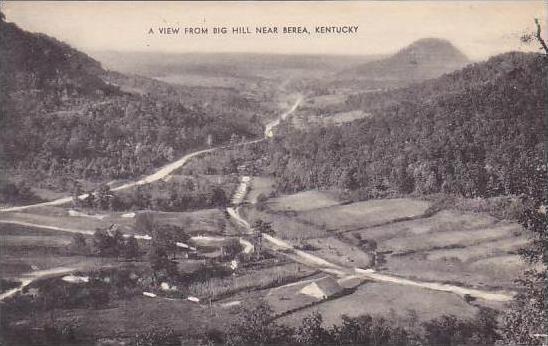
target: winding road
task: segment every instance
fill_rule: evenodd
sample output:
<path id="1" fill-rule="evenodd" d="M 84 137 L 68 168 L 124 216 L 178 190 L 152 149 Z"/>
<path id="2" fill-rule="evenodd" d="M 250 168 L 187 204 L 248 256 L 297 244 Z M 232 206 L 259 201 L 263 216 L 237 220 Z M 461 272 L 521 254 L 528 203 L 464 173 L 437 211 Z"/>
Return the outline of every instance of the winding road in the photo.
<path id="1" fill-rule="evenodd" d="M 365 269 L 354 267 L 343 267 L 304 251 L 295 249 L 292 245 L 285 241 L 267 234 L 263 233 L 263 239 L 270 243 L 272 249 L 276 251 L 281 251 L 288 257 L 297 262 L 329 274 L 335 275 L 342 279 L 348 279 L 352 278 L 363 279 L 370 279 L 376 281 L 423 288 L 437 291 L 441 291 L 454 293 L 463 297 L 469 296 L 486 300 L 504 302 L 510 301 L 514 298 L 512 293 L 502 291 L 498 292 L 493 292 L 482 290 L 469 288 L 453 285 L 430 282 L 412 280 L 392 275 L 379 273 L 372 269 Z M 231 215 L 237 223 L 242 225 L 244 222 L 248 225 L 247 221 L 240 216 L 237 209 L 234 209 L 234 213 Z"/>
<path id="2" fill-rule="evenodd" d="M 204 149 L 185 155 L 179 159 L 162 167 L 155 172 L 139 180 L 127 183 L 111 189 L 113 191 L 118 191 L 128 189 L 137 186 L 152 183 L 166 178 L 175 171 L 183 166 L 191 159 L 200 155 L 218 150 L 237 147 L 260 142 L 268 138 L 263 138 L 244 142 L 236 144 Z M 34 281 L 48 276 L 57 275 L 63 275 L 77 270 L 77 268 L 56 267 L 48 270 L 31 272 L 23 274 L 19 279 L 22 283 L 17 287 L 0 294 L 0 301 L 1 301 L 21 291 Z M 13 220 L 0 220 L 0 223 L 17 225 L 64 232 L 85 234 L 90 235 L 95 231 L 45 225 Z M 39 203 L 27 205 L 4 208 L 0 208 L 0 212 L 16 212 L 38 207 L 63 205 L 72 201 L 72 196 L 67 196 L 55 200 Z M 284 119 L 296 110 L 303 98 L 300 95 L 290 109 L 282 114 L 280 118 L 266 124 L 265 129 L 272 133 L 274 128 L 280 123 L 280 119 Z M 240 243 L 243 247 L 243 253 L 249 253 L 254 250 L 253 245 L 247 240 L 240 238 Z M 248 222 L 242 219 L 242 226 L 250 228 Z M 77 198 L 85 199 L 89 194 L 82 194 Z M 228 210 L 229 214 L 234 216 L 236 212 Z M 183 247 L 183 245 L 177 245 Z"/>
<path id="3" fill-rule="evenodd" d="M 352 277 L 369 279 L 377 281 L 390 282 L 396 284 L 419 287 L 432 290 L 450 292 L 463 296 L 468 295 L 474 297 L 492 301 L 509 301 L 513 299 L 513 294 L 506 292 L 491 292 L 482 290 L 466 288 L 454 285 L 410 280 L 396 276 L 378 273 L 371 269 L 364 269 L 353 267 L 342 267 L 312 254 L 296 249 L 290 244 L 285 241 L 267 234 L 263 234 L 263 239 L 267 241 L 273 250 L 281 252 L 293 260 L 311 267 L 342 278 L 348 278 Z M 175 161 L 161 168 L 152 174 L 134 182 L 130 182 L 112 189 L 112 191 L 118 191 L 145 184 L 149 184 L 167 177 L 176 170 L 183 166 L 191 159 L 203 154 L 226 148 L 231 148 L 260 142 L 274 136 L 274 130 L 279 124 L 296 110 L 304 98 L 300 95 L 290 109 L 282 114 L 275 120 L 266 124 L 264 134 L 266 138 L 236 144 L 200 150 L 186 155 Z M 252 229 L 248 221 L 239 214 L 239 207 L 244 199 L 240 198 L 238 203 L 232 207 L 227 207 L 227 212 L 234 222 L 242 227 L 247 234 L 252 233 Z M 71 201 L 73 197 L 65 197 L 55 200 L 36 204 L 0 209 L 0 212 L 19 211 L 37 207 L 62 205 Z M 89 234 L 94 231 L 72 229 L 8 220 L 0 220 L 0 222 L 67 232 Z M 43 276 L 38 272 L 23 275 L 21 287 L 11 290 L 0 295 L 0 300 L 21 290 L 31 282 Z M 247 252 L 252 251 L 252 244 L 241 237 L 241 242 Z M 60 268 L 53 268 L 46 275 L 50 275 L 58 270 L 62 274 L 75 269 Z M 242 184 L 248 184 L 250 179 L 242 179 Z M 79 199 L 87 198 L 88 194 L 82 194 Z"/>
<path id="4" fill-rule="evenodd" d="M 164 179 L 172 173 L 186 164 L 191 159 L 200 155 L 218 150 L 246 145 L 260 142 L 266 139 L 258 139 L 256 140 L 248 141 L 232 145 L 223 146 L 200 150 L 186 155 L 175 161 L 164 166 L 152 174 L 145 177 L 139 180 L 127 183 L 111 189 L 111 191 L 116 191 L 125 190 L 136 186 L 148 184 Z M 50 201 L 27 205 L 4 208 L 0 208 L 0 212 L 5 212 L 20 211 L 32 208 L 48 206 L 57 206 L 72 202 L 72 197 L 69 196 Z M 83 199 L 87 198 L 89 194 L 83 194 L 77 197 Z M 300 101 L 297 101 L 297 106 Z"/>

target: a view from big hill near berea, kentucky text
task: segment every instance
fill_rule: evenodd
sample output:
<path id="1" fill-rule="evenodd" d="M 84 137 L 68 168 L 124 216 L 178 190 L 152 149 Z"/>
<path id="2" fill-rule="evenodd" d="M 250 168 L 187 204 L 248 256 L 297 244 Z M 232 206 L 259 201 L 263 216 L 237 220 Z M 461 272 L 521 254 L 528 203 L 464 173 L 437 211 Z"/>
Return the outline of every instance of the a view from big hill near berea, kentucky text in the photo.
<path id="1" fill-rule="evenodd" d="M 546 342 L 545 280 L 546 210 L 545 114 L 547 59 L 541 26 L 521 39 L 534 47 L 530 52 L 505 52 L 474 62 L 448 39 L 427 37 L 411 42 L 389 55 L 318 55 L 239 53 L 174 53 L 103 51 L 88 55 L 49 35 L 27 32 L 3 13 L 0 28 L 1 179 L 0 184 L 0 345 L 452 345 L 540 345 Z"/>

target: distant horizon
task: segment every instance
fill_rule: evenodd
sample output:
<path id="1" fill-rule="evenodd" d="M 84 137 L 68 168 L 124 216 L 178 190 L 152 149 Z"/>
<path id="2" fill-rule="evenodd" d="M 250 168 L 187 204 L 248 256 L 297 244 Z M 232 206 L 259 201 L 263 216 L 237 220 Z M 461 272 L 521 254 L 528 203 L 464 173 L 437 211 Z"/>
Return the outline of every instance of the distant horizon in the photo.
<path id="1" fill-rule="evenodd" d="M 546 8 L 543 1 L 386 1 L 312 2 L 183 2 L 69 2 L 49 1 L 27 2 L 5 1 L 0 4 L 7 22 L 12 22 L 27 31 L 47 34 L 89 54 L 100 52 L 176 54 L 241 54 L 331 56 L 383 56 L 390 55 L 421 38 L 439 38 L 449 41 L 472 61 L 481 61 L 498 54 L 510 51 L 538 51 L 535 44 L 524 45 L 520 40 L 521 35 L 534 31 L 533 18 L 539 18 L 545 31 Z M 351 34 L 313 34 L 306 35 L 290 34 L 262 35 L 258 34 L 242 35 L 170 35 L 150 34 L 148 30 L 163 27 L 192 28 L 202 26 L 212 28 L 216 26 L 253 28 L 261 26 L 282 27 L 287 25 L 315 27 L 319 25 L 356 26 L 360 29 Z"/>

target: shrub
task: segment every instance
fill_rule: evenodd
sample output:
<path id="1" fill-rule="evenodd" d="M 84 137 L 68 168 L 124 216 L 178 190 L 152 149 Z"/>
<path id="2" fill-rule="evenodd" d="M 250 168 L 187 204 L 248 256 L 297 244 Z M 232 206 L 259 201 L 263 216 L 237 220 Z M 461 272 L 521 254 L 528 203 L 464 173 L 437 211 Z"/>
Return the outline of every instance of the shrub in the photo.
<path id="1" fill-rule="evenodd" d="M 130 346 L 177 346 L 181 344 L 179 337 L 174 331 L 173 329 L 167 328 L 161 328 L 163 329 L 145 331 L 145 332 L 136 335 L 130 342 Z"/>

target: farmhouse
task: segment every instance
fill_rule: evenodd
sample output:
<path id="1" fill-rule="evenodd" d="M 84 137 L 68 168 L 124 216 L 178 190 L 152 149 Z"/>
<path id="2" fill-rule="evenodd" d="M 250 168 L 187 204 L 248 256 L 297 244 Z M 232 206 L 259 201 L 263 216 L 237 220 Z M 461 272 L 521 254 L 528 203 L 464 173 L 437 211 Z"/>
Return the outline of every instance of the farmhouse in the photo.
<path id="1" fill-rule="evenodd" d="M 318 299 L 326 299 L 334 296 L 340 294 L 344 289 L 338 284 L 336 280 L 331 277 L 326 277 L 311 283 L 302 288 L 299 292 L 302 294 L 308 295 Z"/>

